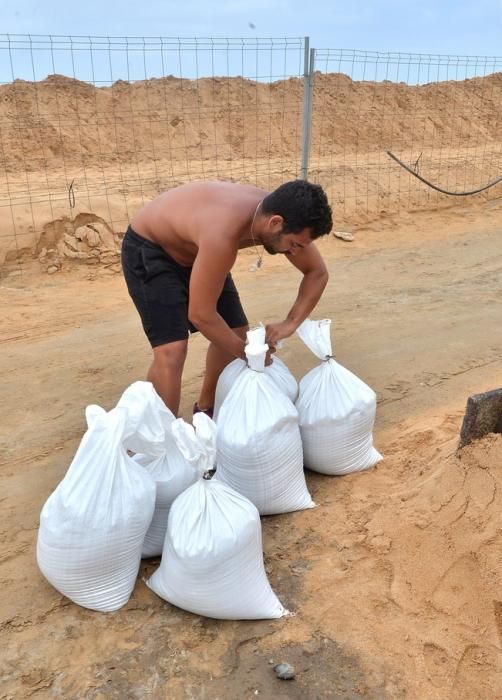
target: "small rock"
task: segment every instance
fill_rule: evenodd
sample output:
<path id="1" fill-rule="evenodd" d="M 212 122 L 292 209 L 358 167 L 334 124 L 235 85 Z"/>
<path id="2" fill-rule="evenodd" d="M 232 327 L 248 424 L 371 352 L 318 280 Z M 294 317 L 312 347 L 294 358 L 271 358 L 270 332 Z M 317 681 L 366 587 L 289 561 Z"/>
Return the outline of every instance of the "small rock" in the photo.
<path id="1" fill-rule="evenodd" d="M 286 680 L 294 679 L 295 675 L 294 667 L 287 663 L 281 663 L 274 666 L 274 670 L 276 675 L 279 679 Z"/>
<path id="2" fill-rule="evenodd" d="M 334 231 L 333 233 L 335 237 L 336 237 L 345 241 L 351 242 L 354 241 L 354 236 L 352 233 L 343 231 Z"/>
<path id="3" fill-rule="evenodd" d="M 47 268 L 47 274 L 51 275 L 57 272 L 59 268 L 57 266 L 53 265 L 52 265 Z"/>
<path id="4" fill-rule="evenodd" d="M 63 240 L 66 245 L 69 248 L 74 251 L 78 251 L 78 248 L 77 241 L 74 236 L 72 236 L 67 233 L 65 233 L 63 237 Z"/>
<path id="5" fill-rule="evenodd" d="M 308 571 L 308 567 L 304 565 L 293 565 L 289 567 L 291 572 L 295 576 L 299 576 L 307 572 Z"/>
<path id="6" fill-rule="evenodd" d="M 85 237 L 85 241 L 90 248 L 96 248 L 101 243 L 101 239 L 98 232 L 96 230 L 89 227 Z"/>

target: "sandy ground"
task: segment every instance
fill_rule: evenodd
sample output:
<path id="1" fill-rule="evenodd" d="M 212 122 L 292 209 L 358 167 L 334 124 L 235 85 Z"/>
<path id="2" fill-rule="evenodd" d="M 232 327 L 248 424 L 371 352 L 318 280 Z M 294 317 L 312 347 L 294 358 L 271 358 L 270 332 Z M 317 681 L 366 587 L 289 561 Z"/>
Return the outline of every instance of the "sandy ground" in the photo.
<path id="1" fill-rule="evenodd" d="M 154 570 L 158 559 L 143 564 L 132 599 L 118 613 L 103 615 L 79 608 L 52 589 L 37 570 L 34 553 L 40 508 L 66 471 L 84 430 L 84 408 L 93 402 L 110 409 L 129 383 L 144 376 L 150 353 L 120 275 L 87 266 L 49 276 L 11 275 L 0 281 L 1 344 L 0 581 L 0 698 L 124 699 L 129 698 L 309 698 L 502 699 L 502 595 L 500 591 L 502 480 L 502 435 L 492 435 L 456 454 L 457 440 L 467 396 L 502 385 L 500 302 L 502 295 L 502 207 L 495 199 L 477 208 L 404 215 L 398 220 L 386 219 L 355 231 L 356 241 L 348 244 L 331 237 L 319 244 L 331 271 L 331 281 L 314 317 L 331 317 L 335 357 L 376 389 L 379 400 L 375 441 L 385 460 L 367 473 L 335 479 L 308 473 L 308 485 L 319 507 L 308 511 L 262 519 L 266 565 L 275 592 L 297 616 L 279 621 L 225 622 L 199 618 L 165 604 L 146 587 L 141 578 Z M 254 257 L 247 250 L 238 260 L 235 275 L 251 323 L 283 317 L 295 295 L 299 274 L 284 261 L 268 258 L 259 273 L 247 270 Z M 192 339 L 184 382 L 182 413 L 187 418 L 203 373 L 204 338 Z M 281 355 L 298 379 L 316 362 L 297 338 L 289 340 Z M 278 681 L 272 671 L 272 660 L 294 663 L 297 673 L 295 681 Z"/>

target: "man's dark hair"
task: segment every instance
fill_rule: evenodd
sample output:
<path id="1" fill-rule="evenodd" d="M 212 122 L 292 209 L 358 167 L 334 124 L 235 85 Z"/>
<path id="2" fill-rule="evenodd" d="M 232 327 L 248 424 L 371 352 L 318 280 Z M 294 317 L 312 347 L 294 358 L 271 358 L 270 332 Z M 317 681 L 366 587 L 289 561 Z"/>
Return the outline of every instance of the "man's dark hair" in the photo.
<path id="1" fill-rule="evenodd" d="M 262 214 L 278 214 L 284 219 L 284 233 L 298 233 L 307 228 L 311 228 L 311 238 L 315 239 L 330 232 L 332 227 L 332 212 L 325 193 L 321 186 L 310 183 L 304 180 L 297 180 L 284 183 L 264 198 L 261 208 Z"/>

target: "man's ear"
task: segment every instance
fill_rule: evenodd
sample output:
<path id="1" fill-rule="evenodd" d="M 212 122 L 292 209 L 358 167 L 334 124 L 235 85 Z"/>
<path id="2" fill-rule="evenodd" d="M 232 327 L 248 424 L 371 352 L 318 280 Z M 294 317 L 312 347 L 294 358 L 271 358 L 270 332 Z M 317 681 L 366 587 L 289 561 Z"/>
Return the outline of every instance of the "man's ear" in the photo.
<path id="1" fill-rule="evenodd" d="M 269 232 L 276 233 L 282 231 L 284 224 L 284 218 L 280 215 L 272 215 L 269 220 Z"/>

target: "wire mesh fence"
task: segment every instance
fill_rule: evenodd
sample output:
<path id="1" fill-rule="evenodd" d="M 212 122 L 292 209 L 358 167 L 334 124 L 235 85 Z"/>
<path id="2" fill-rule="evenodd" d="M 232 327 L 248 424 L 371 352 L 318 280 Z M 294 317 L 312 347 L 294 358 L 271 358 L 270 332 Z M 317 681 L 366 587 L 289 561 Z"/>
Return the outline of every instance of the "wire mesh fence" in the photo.
<path id="1" fill-rule="evenodd" d="M 131 214 L 152 197 L 170 187 L 194 179 L 225 179 L 254 183 L 271 190 L 281 182 L 298 176 L 302 118 L 302 84 L 304 69 L 304 39 L 201 39 L 66 37 L 22 37 L 0 36 L 0 98 L 0 244 L 8 260 L 30 255 L 36 237 L 35 254 L 58 243 L 64 257 L 96 257 L 97 249 L 89 250 L 90 240 L 81 240 L 90 224 L 101 235 L 106 227 L 109 238 L 125 230 Z"/>
<path id="2" fill-rule="evenodd" d="M 502 126 L 500 110 L 502 95 L 502 57 L 490 57 L 431 55 L 327 49 L 314 51 L 314 86 L 312 102 L 312 134 L 309 165 L 309 176 L 324 184 L 341 217 L 350 224 L 387 212 L 411 211 L 427 207 L 432 208 L 452 204 L 452 196 L 441 193 L 418 180 L 388 155 L 391 151 L 414 172 L 453 194 L 475 190 L 502 175 Z M 501 197 L 499 186 L 488 189 L 480 197 Z"/>
<path id="3" fill-rule="evenodd" d="M 135 210 L 166 188 L 194 179 L 225 179 L 256 184 L 269 190 L 286 180 L 305 176 L 324 185 L 333 204 L 338 224 L 353 225 L 382 213 L 445 205 L 450 199 L 422 183 L 387 155 L 389 150 L 422 177 L 455 192 L 474 189 L 501 174 L 501 141 L 502 58 L 408 54 L 310 48 L 307 38 L 244 39 L 38 36 L 0 35 L 0 190 L 0 263 L 39 258 L 48 270 L 67 258 L 89 261 L 116 260 L 120 237 Z M 478 197 L 500 197 L 500 187 L 494 187 Z"/>

